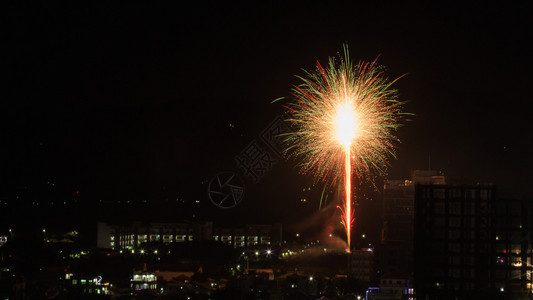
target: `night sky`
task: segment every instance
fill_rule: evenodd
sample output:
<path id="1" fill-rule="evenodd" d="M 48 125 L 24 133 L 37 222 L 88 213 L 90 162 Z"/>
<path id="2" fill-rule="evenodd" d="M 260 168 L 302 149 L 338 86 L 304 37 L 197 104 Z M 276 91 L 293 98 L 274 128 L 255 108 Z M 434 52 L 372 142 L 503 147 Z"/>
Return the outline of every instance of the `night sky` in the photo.
<path id="1" fill-rule="evenodd" d="M 259 215 L 269 220 L 284 220 L 301 206 L 299 191 L 312 183 L 312 178 L 299 175 L 294 161 L 280 161 L 257 183 L 253 183 L 236 165 L 234 158 L 283 110 L 280 104 L 270 104 L 275 98 L 288 97 L 298 75 L 342 51 L 343 42 L 348 45 L 354 60 L 375 60 L 387 68 L 390 79 L 409 73 L 395 84 L 406 111 L 416 114 L 399 131 L 398 159 L 391 162 L 390 179 L 407 179 L 413 169 L 436 169 L 448 176 L 472 182 L 492 182 L 512 197 L 531 197 L 533 138 L 530 118 L 532 109 L 531 68 L 531 8 L 524 5 L 504 6 L 451 5 L 409 6 L 390 4 L 354 4 L 349 1 L 318 3 L 281 4 L 251 1 L 239 4 L 219 1 L 197 2 L 173 6 L 160 4 L 31 3 L 11 1 L 3 7 L 4 28 L 2 70 L 6 79 L 2 94 L 1 125 L 0 199 L 4 201 L 82 201 L 89 203 L 112 201 L 146 201 L 155 205 L 175 201 L 200 201 L 207 203 L 207 183 L 218 172 L 228 170 L 239 173 L 246 186 L 246 197 L 236 212 Z M 229 214 L 205 204 L 211 215 Z M 319 200 L 314 195 L 308 205 L 313 212 Z"/>

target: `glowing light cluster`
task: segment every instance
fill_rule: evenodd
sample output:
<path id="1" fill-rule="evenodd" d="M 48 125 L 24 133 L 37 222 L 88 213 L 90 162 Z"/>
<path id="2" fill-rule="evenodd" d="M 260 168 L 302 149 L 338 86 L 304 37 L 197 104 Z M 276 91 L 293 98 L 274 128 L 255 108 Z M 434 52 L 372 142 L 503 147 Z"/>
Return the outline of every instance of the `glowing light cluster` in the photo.
<path id="1" fill-rule="evenodd" d="M 393 134 L 399 125 L 399 121 L 404 113 L 401 112 L 401 102 L 397 101 L 397 91 L 390 88 L 392 83 L 375 63 L 361 62 L 355 65 L 350 61 L 347 47 L 344 47 L 344 56 L 338 64 L 334 58 L 330 58 L 328 66 L 324 68 L 317 62 L 317 72 L 306 72 L 306 77 L 297 77 L 303 82 L 293 88 L 293 94 L 297 100 L 287 106 L 289 113 L 288 121 L 292 124 L 294 131 L 286 136 L 290 145 L 289 150 L 291 155 L 300 158 L 301 172 L 314 174 L 319 179 L 332 183 L 344 181 L 345 195 L 342 211 L 342 221 L 346 229 L 349 252 L 351 228 L 354 219 L 351 204 L 351 191 L 352 169 L 357 177 L 375 174 L 384 174 L 391 158 L 395 158 L 395 143 L 399 141 Z"/>
<path id="2" fill-rule="evenodd" d="M 348 147 L 352 142 L 352 141 L 356 136 L 358 127 L 354 109 L 349 101 L 341 104 L 337 107 L 336 112 L 334 119 L 334 123 L 337 141 L 338 140 L 343 146 Z"/>

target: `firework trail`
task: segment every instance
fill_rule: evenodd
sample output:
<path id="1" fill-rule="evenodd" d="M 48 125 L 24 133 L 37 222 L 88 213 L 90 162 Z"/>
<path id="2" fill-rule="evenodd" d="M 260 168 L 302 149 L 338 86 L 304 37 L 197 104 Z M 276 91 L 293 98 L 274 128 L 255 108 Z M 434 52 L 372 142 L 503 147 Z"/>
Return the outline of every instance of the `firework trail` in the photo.
<path id="1" fill-rule="evenodd" d="M 397 101 L 397 91 L 389 87 L 398 79 L 390 81 L 374 63 L 360 62 L 354 65 L 349 57 L 348 49 L 344 45 L 344 54 L 339 63 L 333 58 L 329 58 L 329 63 L 325 69 L 317 62 L 317 72 L 306 72 L 306 77 L 297 76 L 302 82 L 291 90 L 296 100 L 285 107 L 290 111 L 288 120 L 295 130 L 286 136 L 289 146 L 289 154 L 300 159 L 299 167 L 302 173 L 314 174 L 317 179 L 333 184 L 343 181 L 345 189 L 345 198 L 341 208 L 343 224 L 346 230 L 348 250 L 350 253 L 350 243 L 351 227 L 354 220 L 351 197 L 352 193 L 351 188 L 352 173 L 358 178 L 370 175 L 381 175 L 385 173 L 391 158 L 395 158 L 395 143 L 400 142 L 393 134 L 400 125 L 399 121 L 406 113 L 401 112 L 402 102 Z"/>

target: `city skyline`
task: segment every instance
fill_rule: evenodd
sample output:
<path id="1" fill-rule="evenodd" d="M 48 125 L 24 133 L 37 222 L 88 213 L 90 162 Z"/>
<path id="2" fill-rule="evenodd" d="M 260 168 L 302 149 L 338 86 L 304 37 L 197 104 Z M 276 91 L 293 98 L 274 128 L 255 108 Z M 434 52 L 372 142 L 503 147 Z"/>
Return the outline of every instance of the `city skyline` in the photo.
<path id="1" fill-rule="evenodd" d="M 69 298 L 292 299 L 399 299 L 488 297 L 498 299 L 533 297 L 532 267 L 533 189 L 528 187 L 533 180 L 530 69 L 531 7 L 526 4 L 425 3 L 417 4 L 341 1 L 288 3 L 215 1 L 123 3 L 37 3 L 9 1 L 4 8 L 3 76 L 6 80 L 0 116 L 0 297 L 5 298 Z M 308 142 L 329 129 L 350 129 L 348 135 L 337 139 L 334 149 L 344 145 L 342 168 L 321 165 L 322 173 L 343 170 L 345 191 L 341 184 L 321 181 L 298 166 L 298 159 L 287 154 L 291 134 L 302 134 L 299 122 L 312 125 L 323 124 L 309 131 Z M 361 82 L 350 89 L 330 86 L 345 69 L 342 65 L 324 82 L 310 75 L 332 57 L 341 60 L 346 46 L 355 65 L 361 62 Z M 303 122 L 286 112 L 294 101 L 306 99 L 297 111 L 327 94 L 334 99 L 343 94 L 343 102 L 312 114 Z M 305 166 L 311 170 L 318 164 L 331 161 L 331 153 L 321 152 L 329 142 L 329 133 L 318 143 L 301 143 L 300 153 L 324 153 Z M 400 106 L 376 105 L 365 111 L 356 99 L 379 95 L 382 86 Z M 389 77 L 373 92 L 368 90 L 370 69 Z M 378 140 L 371 148 L 371 159 L 360 165 L 361 144 Z M 354 127 L 365 133 L 365 143 L 354 143 Z M 345 212 L 354 210 L 354 226 L 342 226 L 352 220 L 349 213 L 341 220 L 343 198 Z M 384 111 L 395 112 L 401 106 L 403 120 L 394 113 L 378 120 Z M 299 85 L 303 78 L 312 78 L 306 89 Z M 379 176 L 364 170 L 379 169 Z"/>

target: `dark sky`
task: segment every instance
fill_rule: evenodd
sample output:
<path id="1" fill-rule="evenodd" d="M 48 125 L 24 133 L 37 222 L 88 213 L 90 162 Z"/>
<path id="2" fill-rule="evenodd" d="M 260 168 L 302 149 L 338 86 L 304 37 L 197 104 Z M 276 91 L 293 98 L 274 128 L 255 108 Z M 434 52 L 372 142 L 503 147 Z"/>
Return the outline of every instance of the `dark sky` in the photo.
<path id="1" fill-rule="evenodd" d="M 206 182 L 220 170 L 237 170 L 234 159 L 283 110 L 271 100 L 289 95 L 292 84 L 299 83 L 294 76 L 341 52 L 343 43 L 347 43 L 354 60 L 372 60 L 379 56 L 378 62 L 386 67 L 391 78 L 410 73 L 396 84 L 401 100 L 409 101 L 405 109 L 417 115 L 399 131 L 398 161 L 392 161 L 391 178 L 408 178 L 412 169 L 426 169 L 431 156 L 431 167 L 456 178 L 495 183 L 515 195 L 533 196 L 529 185 L 532 180 L 531 72 L 531 8 L 524 5 L 490 6 L 472 4 L 411 6 L 384 4 L 354 4 L 350 1 L 289 4 L 250 1 L 244 4 L 214 1 L 168 6 L 161 4 L 30 3 L 11 1 L 4 5 L 3 65 L 4 81 L 1 116 L 0 198 L 13 199 L 22 193 L 28 198 L 58 199 L 73 198 L 78 190 L 86 201 L 146 200 L 155 202 L 185 198 L 206 200 Z M 298 176 L 293 162 L 284 162 L 273 167 L 259 184 L 246 183 L 248 208 L 260 207 L 274 211 L 297 188 L 308 185 L 309 179 Z"/>

